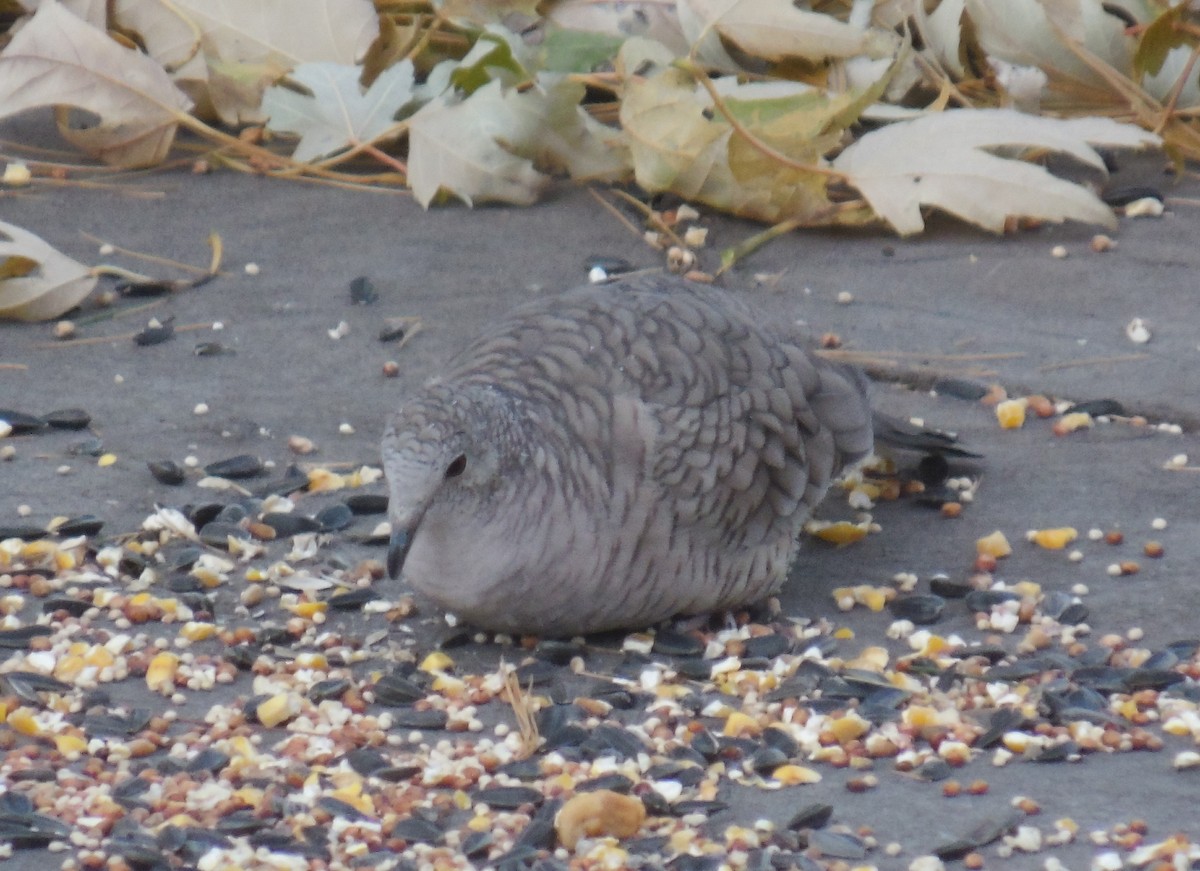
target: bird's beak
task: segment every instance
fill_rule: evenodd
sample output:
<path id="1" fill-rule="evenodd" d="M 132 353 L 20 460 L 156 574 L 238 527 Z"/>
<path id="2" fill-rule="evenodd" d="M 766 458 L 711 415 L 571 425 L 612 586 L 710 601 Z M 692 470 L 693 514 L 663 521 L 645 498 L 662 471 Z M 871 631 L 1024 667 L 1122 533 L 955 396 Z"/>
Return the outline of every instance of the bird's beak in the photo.
<path id="1" fill-rule="evenodd" d="M 387 558 L 387 568 L 390 578 L 398 579 L 412 542 L 412 535 L 408 529 L 396 529 L 391 533 Z"/>

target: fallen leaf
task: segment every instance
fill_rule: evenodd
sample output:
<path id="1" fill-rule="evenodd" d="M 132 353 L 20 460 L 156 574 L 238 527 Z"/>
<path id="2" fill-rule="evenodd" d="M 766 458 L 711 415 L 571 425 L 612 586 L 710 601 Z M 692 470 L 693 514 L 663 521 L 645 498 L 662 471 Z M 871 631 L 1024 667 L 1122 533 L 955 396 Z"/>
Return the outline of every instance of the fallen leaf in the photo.
<path id="1" fill-rule="evenodd" d="M 673 55 L 682 56 L 688 52 L 689 44 L 682 32 L 675 2 L 631 3 L 626 0 L 560 0 L 550 6 L 545 18 L 550 25 L 570 31 L 585 32 L 621 40 L 638 37 L 654 40 L 668 47 Z"/>
<path id="2" fill-rule="evenodd" d="M 946 71 L 958 78 L 965 76 L 965 70 L 960 57 L 961 33 L 961 21 L 965 7 L 965 0 L 944 0 L 931 12 L 926 12 L 923 3 L 913 4 L 914 21 L 926 53 L 933 56 Z"/>
<path id="3" fill-rule="evenodd" d="M 500 81 L 493 81 L 463 99 L 445 94 L 423 107 L 412 117 L 409 129 L 408 180 L 416 200 L 426 209 L 441 190 L 471 205 L 486 200 L 528 205 L 534 202 L 549 178 L 536 170 L 531 160 L 520 157 L 501 145 L 501 140 L 511 141 L 522 138 L 524 134 L 514 128 L 515 118 L 509 104 L 516 92 L 504 93 Z"/>
<path id="4" fill-rule="evenodd" d="M 827 191 L 828 175 L 823 155 L 834 148 L 842 132 L 886 86 L 886 75 L 869 90 L 834 96 L 797 82 L 766 82 L 740 83 L 730 76 L 714 82 L 727 110 L 757 141 L 751 142 L 717 110 L 710 95 L 684 69 L 668 68 L 654 75 L 627 80 L 619 118 L 629 140 L 637 183 L 649 192 L 670 191 L 690 201 L 698 201 L 751 219 L 773 222 L 789 219 L 826 224 L 833 220 Z"/>
<path id="5" fill-rule="evenodd" d="M 538 17 L 538 0 L 433 0 L 432 4 L 438 12 L 439 16 L 460 26 L 476 28 L 505 22 L 515 15 L 533 20 Z"/>
<path id="6" fill-rule="evenodd" d="M 153 59 L 117 44 L 107 35 L 71 14 L 54 0 L 45 1 L 0 54 L 0 117 L 43 106 L 70 106 L 92 113 L 100 119 L 93 127 L 61 129 L 64 136 L 86 152 L 110 164 L 125 167 L 149 166 L 163 161 L 171 146 L 181 114 L 190 108 L 190 99 L 172 84 L 164 70 Z"/>
<path id="7" fill-rule="evenodd" d="M 224 123 L 232 125 L 263 120 L 258 110 L 265 88 L 287 72 L 306 62 L 360 63 L 379 33 L 378 17 L 371 0 L 258 0 L 252 3 L 228 0 L 116 0 L 115 17 L 121 25 L 140 36 L 149 53 L 201 92 Z"/>
<path id="8" fill-rule="evenodd" d="M 623 37 L 600 33 L 554 28 L 549 31 L 542 43 L 543 68 L 549 71 L 564 72 L 589 73 L 612 61 L 624 41 Z"/>
<path id="9" fill-rule="evenodd" d="M 1107 12 L 1101 0 L 1008 0 L 999 4 L 985 0 L 966 0 L 966 12 L 973 23 L 979 44 L 987 54 L 1012 64 L 1037 67 L 1046 73 L 1053 86 L 1078 94 L 1076 83 L 1103 85 L 1103 78 L 1064 43 L 1059 35 L 1083 46 L 1117 70 L 1129 71 L 1134 44 L 1132 37 L 1125 35 L 1125 24 L 1121 19 Z"/>
<path id="10" fill-rule="evenodd" d="M 1141 35 L 1133 61 L 1134 74 L 1140 77 L 1142 87 L 1156 99 L 1167 101 L 1177 87 L 1181 76 L 1188 76 L 1174 98 L 1175 105 L 1180 108 L 1190 108 L 1200 103 L 1200 83 L 1195 75 L 1189 75 L 1193 68 L 1192 52 L 1200 42 L 1194 32 L 1180 26 L 1187 21 L 1190 6 L 1186 3 L 1181 3 L 1164 12 L 1148 25 Z"/>
<path id="11" fill-rule="evenodd" d="M 361 143 L 373 142 L 396 125 L 395 117 L 413 101 L 414 70 L 411 61 L 406 60 L 385 70 L 364 94 L 359 82 L 362 68 L 327 62 L 305 63 L 296 68 L 288 78 L 309 90 L 310 94 L 302 94 L 283 86 L 271 87 L 264 96 L 262 110 L 268 119 L 267 126 L 271 131 L 297 134 L 301 138 L 292 156 L 296 161 L 307 162 Z"/>
<path id="12" fill-rule="evenodd" d="M 831 16 L 798 8 L 791 0 L 677 0 L 677 10 L 684 35 L 696 46 L 697 57 L 726 69 L 738 69 L 721 44 L 721 38 L 725 39 L 753 58 L 777 62 L 789 59 L 820 61 L 829 58 L 846 58 L 865 53 L 880 56 L 891 54 L 897 46 L 896 37 L 881 31 L 872 31 L 843 22 Z"/>
<path id="13" fill-rule="evenodd" d="M 578 180 L 614 182 L 629 174 L 629 155 L 623 132 L 598 123 L 580 105 L 586 94 L 585 85 L 558 74 L 540 74 L 535 82 L 537 86 L 512 96 L 509 102 L 512 113 L 521 117 L 523 134 L 517 139 L 504 139 L 504 144 L 517 155 L 532 159 L 535 167 L 546 172 L 561 171 Z"/>
<path id="14" fill-rule="evenodd" d="M 1139 128 L 1104 118 L 1055 119 L 1028 115 L 1012 110 L 952 110 L 889 125 L 867 134 L 844 150 L 832 164 L 860 191 L 877 214 L 903 236 L 919 232 L 925 227 L 920 206 L 934 206 L 993 232 L 1003 232 L 1006 217 L 1028 217 L 1051 221 L 1075 220 L 1112 227 L 1117 223 L 1112 210 L 1089 190 L 1059 178 L 1037 165 L 992 154 L 990 149 L 1030 147 L 1065 153 L 1103 173 L 1105 163 L 1091 146 L 1139 148 L 1160 143 L 1158 137 Z"/>
<path id="15" fill-rule="evenodd" d="M 0 287 L 0 320 L 40 321 L 57 318 L 83 301 L 95 286 L 97 278 L 87 267 L 59 252 L 39 237 L 22 228 L 0 221 L 0 233 L 10 241 L 0 240 Z"/>
<path id="16" fill-rule="evenodd" d="M 450 77 L 450 83 L 464 93 L 469 94 L 491 81 L 498 81 L 505 86 L 513 86 L 532 77 L 530 70 L 534 65 L 534 52 L 526 46 L 520 36 L 499 25 L 491 25 L 478 38 L 468 53 L 456 63 Z"/>

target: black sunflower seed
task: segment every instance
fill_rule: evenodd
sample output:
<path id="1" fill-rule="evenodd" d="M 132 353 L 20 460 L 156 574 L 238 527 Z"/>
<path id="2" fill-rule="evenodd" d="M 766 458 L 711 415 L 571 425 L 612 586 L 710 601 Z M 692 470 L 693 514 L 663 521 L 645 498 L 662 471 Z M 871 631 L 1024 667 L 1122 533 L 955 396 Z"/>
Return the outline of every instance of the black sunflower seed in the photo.
<path id="1" fill-rule="evenodd" d="M 908 620 L 917 625 L 927 625 L 937 622 L 941 617 L 945 607 L 945 601 L 942 597 L 932 594 L 915 594 L 898 598 L 889 603 L 889 609 L 898 618 Z"/>
<path id="2" fill-rule="evenodd" d="M 355 305 L 367 305 L 378 301 L 379 295 L 374 285 L 370 279 L 364 276 L 359 276 L 350 281 L 349 292 L 351 303 Z"/>
<path id="3" fill-rule="evenodd" d="M 353 522 L 354 514 L 348 506 L 342 503 L 335 503 L 324 507 L 318 511 L 314 518 L 320 526 L 321 532 L 335 532 L 345 529 Z"/>
<path id="4" fill-rule="evenodd" d="M 93 536 L 99 533 L 104 525 L 104 521 L 91 514 L 70 519 L 59 525 L 55 531 L 57 535 L 66 537 L 83 536 Z"/>
<path id="5" fill-rule="evenodd" d="M 1072 406 L 1069 411 L 1089 414 L 1094 417 L 1103 416 L 1126 416 L 1126 411 L 1124 407 L 1119 401 L 1112 399 L 1097 399 L 1077 403 Z"/>
<path id="6" fill-rule="evenodd" d="M 175 332 L 171 318 L 157 326 L 148 326 L 134 336 L 133 340 L 136 345 L 145 347 L 164 343 L 173 337 Z"/>
<path id="7" fill-rule="evenodd" d="M 514 810 L 524 805 L 541 805 L 545 799 L 541 792 L 531 787 L 517 786 L 502 786 L 482 789 L 472 794 L 472 798 L 478 802 L 485 803 L 493 809 Z"/>
<path id="8" fill-rule="evenodd" d="M 420 711 L 410 708 L 398 708 L 392 714 L 392 721 L 395 728 L 422 730 L 439 730 L 444 729 L 448 721 L 447 712 L 435 709 Z"/>
<path id="9" fill-rule="evenodd" d="M 434 823 L 419 817 L 410 817 L 396 822 L 389 836 L 394 839 L 400 839 L 409 843 L 438 844 L 444 836 L 444 832 Z"/>
<path id="10" fill-rule="evenodd" d="M 345 611 L 359 610 L 366 604 L 378 599 L 379 595 L 376 591 L 369 588 L 357 588 L 352 590 L 335 594 L 328 599 L 328 605 L 332 610 Z"/>
<path id="11" fill-rule="evenodd" d="M 232 457 L 205 465 L 204 470 L 207 475 L 234 480 L 244 479 L 256 476 L 262 473 L 264 469 L 263 461 L 258 457 L 247 454 Z"/>
<path id="12" fill-rule="evenodd" d="M 374 515 L 386 513 L 388 507 L 389 497 L 385 494 L 353 494 L 343 499 L 345 503 L 355 515 Z"/>
<path id="13" fill-rule="evenodd" d="M 13 649 L 25 649 L 33 640 L 51 635 L 53 631 L 50 626 L 33 625 L 12 629 L 0 630 L 0 648 Z M 14 672 L 5 676 L 11 678 Z"/>
<path id="14" fill-rule="evenodd" d="M 13 409 L 0 408 L 0 420 L 8 424 L 11 428 L 12 434 L 21 435 L 38 431 L 46 428 L 47 423 L 43 418 Z"/>
<path id="15" fill-rule="evenodd" d="M 0 526 L 0 540 L 14 538 L 18 538 L 27 541 L 32 541 L 42 539 L 49 535 L 45 529 L 33 526 Z"/>
<path id="16" fill-rule="evenodd" d="M 172 460 L 148 461 L 147 466 L 153 477 L 160 483 L 170 486 L 176 486 L 182 484 L 185 479 L 185 472 L 182 466 Z"/>
<path id="17" fill-rule="evenodd" d="M 80 430 L 85 428 L 91 423 L 92 417 L 86 410 L 78 408 L 57 409 L 42 416 L 47 425 L 53 428 L 69 430 Z"/>

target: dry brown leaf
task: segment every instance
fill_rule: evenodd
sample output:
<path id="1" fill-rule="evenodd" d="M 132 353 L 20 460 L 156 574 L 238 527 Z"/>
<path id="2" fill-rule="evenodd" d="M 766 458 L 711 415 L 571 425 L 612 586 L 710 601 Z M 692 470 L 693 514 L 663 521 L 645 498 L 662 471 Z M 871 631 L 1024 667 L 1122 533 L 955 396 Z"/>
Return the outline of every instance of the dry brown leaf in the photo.
<path id="1" fill-rule="evenodd" d="M 841 153 L 832 165 L 865 197 L 876 213 L 902 235 L 917 233 L 924 228 L 921 206 L 934 206 L 991 231 L 1002 232 L 1008 217 L 1030 217 L 1050 221 L 1074 220 L 1114 227 L 1114 212 L 1089 190 L 1050 174 L 1040 166 L 991 154 L 994 149 L 1032 147 L 1065 153 L 1103 173 L 1104 162 L 1091 146 L 1138 148 L 1158 144 L 1160 138 L 1137 127 L 1102 118 L 1054 119 L 1028 115 L 1012 110 L 952 110 L 886 126 L 864 136 Z"/>
<path id="2" fill-rule="evenodd" d="M 97 279 L 89 268 L 59 252 L 39 237 L 17 226 L 0 221 L 0 235 L 7 236 L 8 242 L 0 237 L 0 277 L 0 308 L 0 320 L 40 321 L 56 318 L 78 305 L 92 291 Z"/>
<path id="3" fill-rule="evenodd" d="M 79 147 L 107 163 L 124 167 L 147 166 L 162 162 L 171 146 L 180 116 L 190 108 L 189 98 L 173 85 L 164 70 L 151 58 L 123 47 L 52 0 L 43 4 L 0 54 L 0 117 L 43 106 L 72 106 L 98 115 L 99 124 L 81 129 L 63 129 L 63 134 Z"/>
<path id="4" fill-rule="evenodd" d="M 377 14 L 370 0 L 257 0 L 249 3 L 238 0 L 173 0 L 169 4 L 156 0 L 116 0 L 115 13 L 120 24 L 141 35 L 149 53 L 189 83 L 189 91 L 205 95 L 223 122 L 230 124 L 263 120 L 258 110 L 264 88 L 303 62 L 326 61 L 352 65 L 362 60 L 379 31 Z"/>

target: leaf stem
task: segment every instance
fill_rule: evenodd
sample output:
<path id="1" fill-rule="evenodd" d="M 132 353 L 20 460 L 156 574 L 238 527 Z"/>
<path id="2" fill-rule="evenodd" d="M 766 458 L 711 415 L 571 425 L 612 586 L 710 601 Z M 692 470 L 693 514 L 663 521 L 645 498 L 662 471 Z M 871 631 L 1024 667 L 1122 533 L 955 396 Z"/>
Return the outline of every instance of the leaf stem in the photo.
<path id="1" fill-rule="evenodd" d="M 752 147 L 768 158 L 790 168 L 816 174 L 843 181 L 848 181 L 848 177 L 844 174 L 831 169 L 796 160 L 780 152 L 757 137 L 737 119 L 722 99 L 711 79 L 703 69 L 690 58 L 676 60 L 676 66 L 688 73 L 707 91 L 716 108 L 735 131 L 739 135 Z"/>

